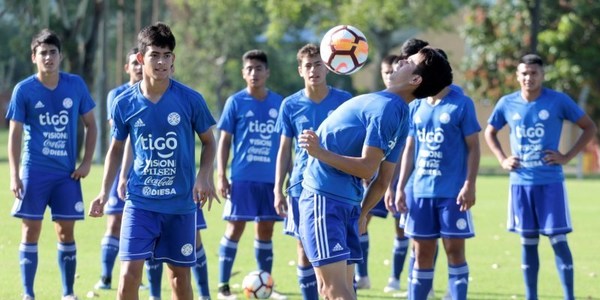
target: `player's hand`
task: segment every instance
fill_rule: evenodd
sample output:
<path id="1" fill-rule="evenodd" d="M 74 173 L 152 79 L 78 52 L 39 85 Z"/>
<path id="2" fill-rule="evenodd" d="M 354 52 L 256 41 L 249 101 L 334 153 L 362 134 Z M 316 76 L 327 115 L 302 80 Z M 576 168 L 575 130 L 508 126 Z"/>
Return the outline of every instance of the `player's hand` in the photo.
<path id="1" fill-rule="evenodd" d="M 219 176 L 217 183 L 217 189 L 219 193 L 220 196 L 224 198 L 229 198 L 230 192 L 231 187 L 228 179 L 224 176 Z"/>
<path id="2" fill-rule="evenodd" d="M 23 189 L 24 189 L 22 181 L 18 175 L 17 176 L 13 176 L 11 177 L 10 188 L 16 198 L 22 200 L 23 193 Z"/>
<path id="3" fill-rule="evenodd" d="M 220 202 L 213 185 L 199 177 L 198 177 L 194 185 L 193 190 L 193 198 L 195 202 L 199 204 L 202 209 L 208 201 L 208 210 L 210 211 L 212 204 L 213 200 L 216 200 L 219 204 Z"/>
<path id="4" fill-rule="evenodd" d="M 71 174 L 71 178 L 75 180 L 80 180 L 78 179 L 84 178 L 88 175 L 91 169 L 91 162 L 82 162 L 78 168 Z"/>
<path id="5" fill-rule="evenodd" d="M 282 217 L 287 217 L 288 205 L 286 197 L 281 193 L 276 192 L 275 195 L 274 203 L 274 207 L 278 215 Z"/>
<path id="6" fill-rule="evenodd" d="M 545 155 L 543 159 L 547 164 L 552 165 L 563 165 L 568 164 L 569 160 L 566 156 L 561 153 L 557 151 L 551 150 L 545 150 L 544 153 Z"/>
<path id="7" fill-rule="evenodd" d="M 460 206 L 460 211 L 466 211 L 470 209 L 473 205 L 475 205 L 476 198 L 475 193 L 475 187 L 471 186 L 472 185 L 465 184 L 461 189 L 457 198 L 457 200 L 456 204 Z"/>
<path id="8" fill-rule="evenodd" d="M 360 235 L 364 235 L 367 231 L 368 219 L 367 214 L 368 216 L 368 212 L 364 213 L 361 213 L 358 220 L 359 229 L 359 233 Z"/>
<path id="9" fill-rule="evenodd" d="M 104 214 L 104 206 L 108 200 L 106 196 L 100 195 L 98 197 L 91 202 L 90 208 L 88 214 L 91 217 L 102 217 Z"/>
<path id="10" fill-rule="evenodd" d="M 406 196 L 403 190 L 398 189 L 396 190 L 395 201 L 395 207 L 396 211 L 393 213 L 405 213 L 408 211 L 406 203 Z"/>
<path id="11" fill-rule="evenodd" d="M 504 159 L 501 164 L 502 168 L 509 171 L 512 171 L 520 167 L 520 162 L 519 158 L 514 156 L 511 156 Z"/>
<path id="12" fill-rule="evenodd" d="M 319 142 L 319 139 L 316 133 L 312 130 L 306 130 L 306 129 L 299 135 L 298 139 L 298 143 L 299 147 L 305 149 L 308 153 L 310 156 L 317 157 L 318 154 L 321 149 Z"/>
<path id="13" fill-rule="evenodd" d="M 388 188 L 385 193 L 384 196 L 384 202 L 387 210 L 393 214 L 396 214 L 397 212 L 395 204 L 395 190 L 393 189 Z"/>

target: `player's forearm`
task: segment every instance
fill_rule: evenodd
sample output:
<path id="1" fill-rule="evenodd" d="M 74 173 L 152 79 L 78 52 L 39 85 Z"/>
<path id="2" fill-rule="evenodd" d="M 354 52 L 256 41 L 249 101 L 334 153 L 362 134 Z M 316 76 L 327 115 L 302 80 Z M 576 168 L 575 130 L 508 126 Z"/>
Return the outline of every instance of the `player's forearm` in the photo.
<path id="1" fill-rule="evenodd" d="M 490 129 L 490 126 L 487 127 L 484 136 L 489 148 L 496 157 L 501 166 L 503 164 L 502 163 L 507 157 L 504 152 L 497 137 L 497 131 Z"/>
<path id="2" fill-rule="evenodd" d="M 217 157 L 217 176 L 220 178 L 226 178 L 227 174 L 227 165 L 229 158 L 231 144 L 231 140 L 225 137 L 225 132 L 221 132 L 221 138 L 219 139 L 219 143 L 216 155 Z"/>
<path id="3" fill-rule="evenodd" d="M 465 183 L 466 184 L 473 187 L 475 186 L 477 175 L 479 169 L 481 152 L 479 143 L 478 134 L 475 132 L 474 136 L 467 138 L 469 139 L 467 143 L 468 147 L 467 164 L 467 171 Z"/>
<path id="4" fill-rule="evenodd" d="M 382 162 L 380 169 L 377 176 L 369 186 L 366 191 L 362 206 L 362 212 L 365 213 L 369 212 L 382 198 L 390 185 L 395 167 L 395 164 L 387 162 Z"/>
<path id="5" fill-rule="evenodd" d="M 8 155 L 10 174 L 11 177 L 19 176 L 19 170 L 21 151 L 22 140 L 22 136 L 20 133 L 18 134 L 11 128 L 9 135 L 8 144 Z"/>
<path id="6" fill-rule="evenodd" d="M 400 172 L 397 187 L 397 191 L 404 191 L 409 178 L 413 170 L 414 162 L 414 144 L 413 139 L 409 138 L 402 154 L 400 165 Z"/>
<path id="7" fill-rule="evenodd" d="M 340 155 L 325 149 L 321 149 L 315 158 L 345 173 L 364 179 L 371 179 L 377 170 L 378 165 L 376 160 L 368 159 L 363 156 L 359 157 L 348 156 Z"/>
<path id="8" fill-rule="evenodd" d="M 104 170 L 102 184 L 100 194 L 103 196 L 107 196 L 111 188 L 116 176 L 117 171 L 120 166 L 123 159 L 123 154 L 124 148 L 122 144 L 117 144 L 113 141 L 106 156 L 104 166 Z"/>
<path id="9" fill-rule="evenodd" d="M 95 122 L 93 122 L 88 125 L 86 129 L 85 140 L 85 144 L 84 155 L 82 161 L 82 163 L 87 163 L 91 164 L 93 157 L 95 149 L 96 142 L 97 136 L 97 128 Z"/>
<path id="10" fill-rule="evenodd" d="M 290 143 L 288 143 L 286 139 L 282 138 L 280 141 L 280 146 L 278 149 L 276 164 L 275 177 L 274 194 L 283 193 L 283 188 L 286 175 L 289 172 L 291 159 L 291 150 Z"/>
<path id="11" fill-rule="evenodd" d="M 577 140 L 573 146 L 565 155 L 569 161 L 573 159 L 578 153 L 582 151 L 585 147 L 597 133 L 597 129 L 594 123 L 589 121 L 589 124 L 584 128 L 582 133 Z"/>
<path id="12" fill-rule="evenodd" d="M 210 182 L 210 179 L 213 174 L 214 169 L 213 164 L 216 154 L 216 146 L 213 139 L 213 143 L 203 143 L 202 150 L 200 157 L 199 174 L 206 180 Z"/>

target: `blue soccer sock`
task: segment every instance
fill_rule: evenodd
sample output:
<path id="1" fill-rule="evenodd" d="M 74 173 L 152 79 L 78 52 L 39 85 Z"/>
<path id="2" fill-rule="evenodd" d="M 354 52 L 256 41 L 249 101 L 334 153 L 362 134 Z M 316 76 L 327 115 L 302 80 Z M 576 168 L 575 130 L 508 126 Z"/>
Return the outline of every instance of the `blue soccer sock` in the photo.
<path id="1" fill-rule="evenodd" d="M 412 273 L 412 277 L 409 290 L 409 299 L 419 300 L 423 299 L 427 299 L 428 294 L 432 288 L 434 273 L 434 269 L 418 269 L 414 268 Z"/>
<path id="2" fill-rule="evenodd" d="M 19 247 L 19 256 L 21 273 L 22 285 L 23 283 L 24 294 L 35 298 L 34 289 L 34 281 L 38 264 L 38 250 L 37 243 L 21 243 Z"/>
<path id="3" fill-rule="evenodd" d="M 537 291 L 537 286 L 539 267 L 540 267 L 539 260 L 538 247 L 539 241 L 539 237 L 521 237 L 522 251 L 522 263 L 521 267 L 523 271 L 525 287 L 526 289 L 526 299 L 530 300 L 534 299 L 538 300 Z"/>
<path id="4" fill-rule="evenodd" d="M 101 276 L 103 283 L 107 284 L 111 284 L 112 273 L 119 249 L 119 237 L 105 235 L 101 242 L 101 269 L 102 271 Z"/>
<path id="5" fill-rule="evenodd" d="M 58 251 L 58 261 L 59 269 L 61 274 L 63 291 L 63 296 L 74 294 L 73 288 L 76 270 L 76 266 L 77 262 L 76 257 L 76 247 L 75 242 L 65 243 L 60 243 L 60 241 L 57 245 Z"/>
<path id="6" fill-rule="evenodd" d="M 571 252 L 568 244 L 566 235 L 562 234 L 558 235 L 550 236 L 550 239 L 555 256 L 555 260 L 556 266 L 563 289 L 564 299 L 575 299 L 574 294 L 574 275 L 573 260 Z"/>
<path id="7" fill-rule="evenodd" d="M 297 272 L 298 280 L 302 296 L 303 296 L 303 300 L 315 300 L 319 299 L 316 276 L 313 267 L 309 265 L 310 266 L 297 266 Z"/>
<path id="8" fill-rule="evenodd" d="M 401 238 L 396 238 L 394 242 L 393 254 L 392 273 L 392 277 L 396 279 L 400 278 L 402 272 L 408 249 L 409 244 L 409 240 L 406 236 Z"/>
<path id="9" fill-rule="evenodd" d="M 161 298 L 161 290 L 162 280 L 163 266 L 162 262 L 150 259 L 145 261 L 146 268 L 146 272 L 148 280 L 150 296 L 157 298 Z"/>
<path id="10" fill-rule="evenodd" d="M 448 265 L 448 283 L 452 297 L 452 299 L 459 300 L 467 300 L 468 283 L 469 271 L 468 265 L 465 261 L 465 263 L 458 265 Z"/>
<path id="11" fill-rule="evenodd" d="M 200 296 L 202 296 L 210 298 L 210 293 L 208 281 L 208 277 L 207 260 L 203 246 L 201 245 L 196 251 L 196 258 L 197 256 L 196 265 L 192 269 L 196 282 L 198 290 Z"/>
<path id="12" fill-rule="evenodd" d="M 220 275 L 219 280 L 219 284 L 223 284 L 228 283 L 230 278 L 232 269 L 237 251 L 238 242 L 230 240 L 223 236 L 220 242 L 219 253 L 219 273 Z"/>
<path id="13" fill-rule="evenodd" d="M 363 257 L 362 261 L 357 263 L 355 269 L 355 270 L 357 277 L 368 277 L 368 268 L 369 244 L 369 236 L 367 232 L 359 237 L 360 245 L 362 251 Z"/>
<path id="14" fill-rule="evenodd" d="M 271 240 L 265 241 L 255 240 L 254 242 L 255 254 L 255 258 L 258 265 L 258 269 L 271 273 L 273 264 L 273 245 Z"/>

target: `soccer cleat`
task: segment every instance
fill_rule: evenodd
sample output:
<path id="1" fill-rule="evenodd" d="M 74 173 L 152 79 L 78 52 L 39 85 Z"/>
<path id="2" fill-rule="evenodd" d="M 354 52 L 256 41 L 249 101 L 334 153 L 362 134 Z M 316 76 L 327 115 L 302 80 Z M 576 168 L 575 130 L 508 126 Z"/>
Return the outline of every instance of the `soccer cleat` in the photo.
<path id="1" fill-rule="evenodd" d="M 356 288 L 359 289 L 370 289 L 371 287 L 371 285 L 369 277 L 365 276 L 363 277 L 357 277 L 355 278 L 356 282 Z"/>
<path id="2" fill-rule="evenodd" d="M 148 290 L 149 288 L 150 287 L 144 284 L 145 283 L 140 283 L 139 290 Z"/>
<path id="3" fill-rule="evenodd" d="M 199 295 L 198 300 L 210 300 L 212 299 L 208 296 L 200 296 Z"/>
<path id="4" fill-rule="evenodd" d="M 99 290 L 110 290 L 111 288 L 111 283 L 109 282 L 105 282 L 105 281 L 101 279 L 94 285 L 94 289 Z"/>
<path id="5" fill-rule="evenodd" d="M 150 296 L 149 299 L 150 300 L 159 300 L 162 298 Z"/>
<path id="6" fill-rule="evenodd" d="M 236 300 L 237 298 L 237 296 L 231 293 L 230 288 L 228 284 L 224 284 L 224 285 L 219 286 L 218 290 L 217 299 L 224 300 Z"/>
<path id="7" fill-rule="evenodd" d="M 274 290 L 273 290 L 269 298 L 269 299 L 282 300 L 287 300 L 288 298 L 288 297 Z"/>
<path id="8" fill-rule="evenodd" d="M 71 295 L 62 296 L 62 300 L 78 300 L 78 297 L 73 294 L 69 294 Z"/>
<path id="9" fill-rule="evenodd" d="M 26 294 L 26 295 L 23 296 L 22 300 L 35 300 L 35 298 L 31 296 Z"/>
<path id="10" fill-rule="evenodd" d="M 428 300 L 432 300 L 435 299 L 434 289 L 432 288 L 429 292 L 427 296 L 427 298 Z"/>
<path id="11" fill-rule="evenodd" d="M 395 292 L 400 290 L 400 281 L 397 279 L 393 278 L 389 278 L 388 280 L 388 284 L 384 287 L 383 291 L 386 293 Z"/>
<path id="12" fill-rule="evenodd" d="M 445 292 L 447 293 L 443 296 L 442 300 L 452 300 L 452 296 L 450 291 L 449 289 Z"/>

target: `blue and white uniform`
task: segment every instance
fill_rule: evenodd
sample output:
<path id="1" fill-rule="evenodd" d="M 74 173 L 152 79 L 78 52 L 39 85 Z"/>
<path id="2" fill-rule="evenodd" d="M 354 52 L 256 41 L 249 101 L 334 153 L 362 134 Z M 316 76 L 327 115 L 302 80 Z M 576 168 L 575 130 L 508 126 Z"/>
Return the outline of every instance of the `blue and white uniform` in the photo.
<path id="1" fill-rule="evenodd" d="M 468 150 L 465 138 L 480 131 L 473 102 L 469 97 L 453 89 L 435 105 L 428 104 L 427 99 L 417 99 L 410 104 L 410 134 L 413 138 L 415 147 L 414 152 L 413 191 L 414 201 L 409 207 L 405 229 L 406 235 L 413 238 L 427 239 L 434 238 L 466 238 L 474 236 L 474 230 L 470 211 L 461 212 L 456 200 L 466 179 Z"/>
<path id="2" fill-rule="evenodd" d="M 127 186 L 127 191 L 120 242 L 120 259 L 125 260 L 146 259 L 152 257 L 159 261 L 165 261 L 176 265 L 191 266 L 196 262 L 195 251 L 196 215 L 197 205 L 193 200 L 192 192 L 196 174 L 195 163 L 195 136 L 210 130 L 215 123 L 202 96 L 183 84 L 171 79 L 169 86 L 158 102 L 154 103 L 145 98 L 141 92 L 139 83 L 118 96 L 113 107 L 113 136 L 116 140 L 123 141 L 129 136 L 133 147 L 134 159 Z M 141 244 L 140 240 L 148 241 Z"/>
<path id="3" fill-rule="evenodd" d="M 535 235 L 540 234 L 551 235 L 572 232 L 568 202 L 564 185 L 564 176 L 562 166 L 557 164 L 547 164 L 544 160 L 545 150 L 551 150 L 558 151 L 563 121 L 568 120 L 575 123 L 585 114 L 570 97 L 565 94 L 547 88 L 543 88 L 539 97 L 534 101 L 529 102 L 522 98 L 520 91 L 502 97 L 498 102 L 488 121 L 490 125 L 499 130 L 507 124 L 510 128 L 510 136 L 511 154 L 520 159 L 520 167 L 510 172 L 510 180 L 511 190 L 509 198 L 509 212 L 507 226 L 509 230 L 526 235 L 531 234 Z"/>
<path id="4" fill-rule="evenodd" d="M 224 220 L 241 221 L 256 221 L 283 220 L 277 214 L 274 208 L 274 197 L 273 192 L 276 160 L 279 143 L 279 137 L 275 128 L 277 119 L 282 101 L 282 96 L 269 90 L 267 96 L 264 100 L 256 99 L 243 89 L 227 99 L 222 115 L 217 126 L 221 130 L 228 132 L 233 136 L 232 145 L 233 153 L 230 176 L 231 184 L 231 194 L 224 207 L 223 216 Z"/>
<path id="5" fill-rule="evenodd" d="M 282 104 L 277 122 L 277 131 L 281 134 L 294 140 L 294 163 L 292 171 L 290 175 L 290 186 L 287 191 L 288 195 L 288 206 L 289 212 L 284 225 L 284 232 L 289 235 L 293 235 L 298 237 L 298 199 L 302 191 L 303 172 L 306 166 L 309 155 L 306 151 L 299 147 L 297 139 L 303 130 L 310 129 L 314 130 L 340 105 L 353 96 L 350 93 L 336 88 L 329 87 L 329 94 L 317 104 L 306 96 L 304 88 L 292 95 L 285 98 Z"/>
<path id="6" fill-rule="evenodd" d="M 77 155 L 77 125 L 79 117 L 91 111 L 96 106 L 82 78 L 76 75 L 60 72 L 58 84 L 55 89 L 48 89 L 38 80 L 37 75 L 33 75 L 20 82 L 15 86 L 6 116 L 7 119 L 22 123 L 24 131 L 21 177 L 24 187 L 22 199 L 15 199 L 12 211 L 13 216 L 26 219 L 39 220 L 43 219 L 46 206 L 51 206 L 52 220 L 79 220 L 84 218 L 84 208 L 80 180 L 73 180 L 70 176 L 75 170 Z"/>
<path id="7" fill-rule="evenodd" d="M 300 235 L 308 258 L 315 267 L 343 260 L 354 261 L 363 260 L 359 243 L 358 222 L 360 211 L 360 204 L 363 198 L 363 187 L 360 178 L 340 171 L 310 156 L 304 173 L 303 190 L 299 200 L 300 214 Z M 358 96 L 345 102 L 326 119 L 317 130 L 321 145 L 325 149 L 340 155 L 360 157 L 364 146 L 376 147 L 382 150 L 386 161 L 396 162 L 404 145 L 408 131 L 408 108 L 404 100 L 395 94 L 381 91 L 374 93 Z"/>

